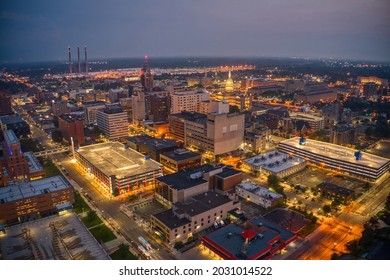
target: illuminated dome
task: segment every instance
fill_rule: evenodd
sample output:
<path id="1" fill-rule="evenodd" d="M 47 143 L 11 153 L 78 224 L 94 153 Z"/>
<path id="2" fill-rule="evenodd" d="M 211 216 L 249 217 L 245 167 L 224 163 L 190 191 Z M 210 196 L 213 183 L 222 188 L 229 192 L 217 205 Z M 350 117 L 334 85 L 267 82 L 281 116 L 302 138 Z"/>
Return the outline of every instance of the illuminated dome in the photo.
<path id="1" fill-rule="evenodd" d="M 232 78 L 231 77 L 231 72 L 229 69 L 229 74 L 228 78 L 226 82 L 225 89 L 228 92 L 233 92 L 234 90 L 234 83 Z"/>

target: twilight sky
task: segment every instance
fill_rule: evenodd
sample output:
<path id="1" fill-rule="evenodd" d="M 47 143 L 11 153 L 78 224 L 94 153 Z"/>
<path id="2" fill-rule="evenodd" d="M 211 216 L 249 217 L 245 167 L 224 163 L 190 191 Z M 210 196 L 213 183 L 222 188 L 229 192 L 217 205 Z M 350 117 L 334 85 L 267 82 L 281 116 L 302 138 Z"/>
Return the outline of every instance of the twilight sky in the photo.
<path id="1" fill-rule="evenodd" d="M 17 62 L 59 60 L 67 60 L 67 45 L 73 46 L 73 58 L 77 58 L 75 47 L 87 45 L 90 58 L 140 57 L 148 53 L 151 57 L 174 56 L 276 56 L 289 57 L 293 56 L 319 58 L 325 57 L 386 61 L 390 61 L 390 0 L 212 0 L 68 0 L 64 1 L 42 0 L 0 0 L 0 62 Z"/>

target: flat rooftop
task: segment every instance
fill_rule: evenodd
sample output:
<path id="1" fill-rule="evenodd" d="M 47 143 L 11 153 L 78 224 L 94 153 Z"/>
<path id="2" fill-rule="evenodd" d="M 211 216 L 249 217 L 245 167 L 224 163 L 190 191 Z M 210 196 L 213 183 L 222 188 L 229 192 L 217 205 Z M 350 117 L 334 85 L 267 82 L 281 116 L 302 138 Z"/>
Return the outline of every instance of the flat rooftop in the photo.
<path id="1" fill-rule="evenodd" d="M 335 93 L 335 91 L 331 89 L 322 89 L 324 90 L 319 90 L 303 92 L 295 93 L 298 95 L 308 96 L 313 95 L 319 95 L 329 93 Z"/>
<path id="2" fill-rule="evenodd" d="M 257 167 L 261 167 L 267 170 L 277 173 L 290 168 L 294 166 L 306 162 L 303 158 L 287 155 L 289 154 L 274 150 L 269 152 L 255 156 L 256 157 L 249 158 L 244 160 L 245 163 L 256 166 Z"/>
<path id="3" fill-rule="evenodd" d="M 4 133 L 5 140 L 10 144 L 13 145 L 15 145 L 19 143 L 19 141 L 15 134 L 13 130 L 5 130 Z"/>
<path id="4" fill-rule="evenodd" d="M 174 212 L 172 208 L 156 214 L 152 215 L 166 226 L 172 229 L 191 223 L 189 219 L 185 218 L 179 218 Z"/>
<path id="5" fill-rule="evenodd" d="M 233 169 L 235 168 L 224 167 L 222 172 L 215 174 L 215 176 L 222 178 L 226 178 L 242 173 L 241 171 L 237 170 Z"/>
<path id="6" fill-rule="evenodd" d="M 135 144 L 138 145 L 142 145 L 146 146 L 151 147 L 158 150 L 159 149 L 171 148 L 174 147 L 179 146 L 179 142 L 173 140 L 167 139 L 162 139 L 156 138 L 146 135 L 139 135 L 141 136 L 126 137 L 125 140 Z"/>
<path id="7" fill-rule="evenodd" d="M 317 188 L 331 192 L 335 193 L 342 196 L 349 196 L 355 193 L 355 191 L 339 186 L 329 182 L 323 182 L 318 185 L 317 184 Z"/>
<path id="8" fill-rule="evenodd" d="M 230 202 L 232 201 L 226 196 L 213 191 L 207 191 L 207 192 L 197 195 L 193 197 L 189 200 L 185 202 L 175 202 L 174 206 L 186 213 L 190 216 L 195 216 L 202 213 L 210 210 Z"/>
<path id="9" fill-rule="evenodd" d="M 290 139 L 284 140 L 279 143 L 279 145 L 282 144 L 308 152 L 330 158 L 366 167 L 370 167 L 378 169 L 390 162 L 390 160 L 388 159 L 364 152 L 361 152 L 363 157 L 359 160 L 356 160 L 355 153 L 357 150 L 338 145 L 325 142 L 317 141 L 310 139 L 306 139 L 306 143 L 300 146 L 300 137 L 295 137 Z"/>
<path id="10" fill-rule="evenodd" d="M 161 165 L 153 160 L 152 159 L 146 160 L 144 155 L 132 149 L 128 148 L 126 150 L 125 145 L 118 142 L 110 142 L 106 143 L 103 143 L 80 147 L 76 152 L 93 165 L 107 176 L 115 175 L 118 179 L 161 169 Z"/>
<path id="11" fill-rule="evenodd" d="M 28 163 L 30 173 L 39 172 L 39 171 L 43 171 L 43 168 L 39 161 L 35 156 L 33 152 L 28 152 L 24 153 L 26 159 Z"/>
<path id="12" fill-rule="evenodd" d="M 23 122 L 23 120 L 21 116 L 17 115 L 12 115 L 8 116 L 0 116 L 0 122 L 4 125 L 6 125 L 16 123 Z"/>
<path id="13" fill-rule="evenodd" d="M 22 199 L 35 196 L 46 193 L 53 192 L 57 191 L 62 189 L 71 188 L 71 187 L 67 180 L 61 175 L 50 177 L 28 182 L 10 182 L 8 187 L 0 188 L 0 203 L 5 203 Z"/>
<path id="14" fill-rule="evenodd" d="M 197 157 L 201 158 L 201 154 L 193 152 L 189 150 L 185 149 L 178 149 L 172 152 L 167 152 L 160 155 L 160 157 L 163 156 L 176 161 L 180 161 L 189 159 Z"/>
<path id="15" fill-rule="evenodd" d="M 153 215 L 171 229 L 184 225 L 191 222 L 186 218 L 179 218 L 178 215 L 186 214 L 191 217 L 195 216 L 208 211 L 224 204 L 232 202 L 227 196 L 218 193 L 213 191 L 207 191 L 207 192 L 197 195 L 188 200 L 184 202 L 178 202 L 174 203 L 173 208 Z"/>
<path id="16" fill-rule="evenodd" d="M 223 166 L 219 165 L 215 166 L 208 164 L 203 165 L 179 171 L 175 173 L 155 178 L 159 181 L 165 184 L 174 189 L 178 190 L 190 188 L 208 182 L 203 177 L 203 173 L 207 173 L 218 169 L 222 169 Z"/>
<path id="17" fill-rule="evenodd" d="M 0 236 L 0 247 L 3 254 L 3 258 L 7 260 L 32 260 L 36 259 L 45 260 L 110 260 L 110 258 L 101 246 L 82 223 L 75 213 L 70 212 L 60 216 L 52 216 L 21 224 L 5 228 L 7 233 Z M 28 232 L 30 241 L 27 238 L 26 233 Z"/>
<path id="18" fill-rule="evenodd" d="M 242 188 L 259 196 L 265 198 L 269 200 L 272 199 L 277 199 L 283 197 L 283 195 L 270 191 L 269 189 L 252 183 L 250 182 L 242 182 L 235 187 Z"/>
<path id="19" fill-rule="evenodd" d="M 269 230 L 271 230 L 278 233 L 283 241 L 287 241 L 294 237 L 296 235 L 295 234 L 281 227 L 274 223 L 263 218 L 259 218 L 261 217 L 257 218 L 251 219 L 249 223 L 253 225 L 261 228 L 265 228 Z"/>
<path id="20" fill-rule="evenodd" d="M 254 230 L 250 232 L 244 228 L 236 224 L 230 224 L 211 233 L 203 238 L 206 243 L 211 243 L 220 251 L 230 256 L 230 259 L 257 259 L 259 256 L 266 255 L 272 248 L 269 242 L 278 238 L 278 232 L 262 226 L 261 231 Z M 249 243 L 250 244 L 245 244 L 245 237 L 251 237 Z"/>

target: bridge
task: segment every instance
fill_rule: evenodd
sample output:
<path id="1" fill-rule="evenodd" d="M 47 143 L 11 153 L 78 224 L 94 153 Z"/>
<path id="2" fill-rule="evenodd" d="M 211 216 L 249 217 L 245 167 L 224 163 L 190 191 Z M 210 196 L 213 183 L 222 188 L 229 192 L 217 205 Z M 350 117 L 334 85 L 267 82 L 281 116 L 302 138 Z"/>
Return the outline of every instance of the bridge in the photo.
<path id="1" fill-rule="evenodd" d="M 62 153 L 71 151 L 71 147 L 69 146 L 70 147 L 65 147 L 59 148 L 37 152 L 34 153 L 35 157 L 50 156 L 50 155 Z"/>

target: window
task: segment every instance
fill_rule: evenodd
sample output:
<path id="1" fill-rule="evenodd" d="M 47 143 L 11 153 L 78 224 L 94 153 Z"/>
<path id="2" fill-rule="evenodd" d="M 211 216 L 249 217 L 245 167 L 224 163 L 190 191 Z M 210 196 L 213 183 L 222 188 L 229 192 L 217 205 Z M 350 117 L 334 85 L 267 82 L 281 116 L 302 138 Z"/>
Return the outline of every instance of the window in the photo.
<path id="1" fill-rule="evenodd" d="M 216 213 L 214 213 L 214 216 L 216 216 Z"/>
<path id="2" fill-rule="evenodd" d="M 183 233 L 184 235 L 186 232 L 186 230 L 184 230 Z"/>
<path id="3" fill-rule="evenodd" d="M 202 222 L 201 224 L 202 228 L 204 224 Z"/>
<path id="4" fill-rule="evenodd" d="M 222 215 L 223 211 L 223 210 L 221 210 L 220 212 Z"/>
<path id="5" fill-rule="evenodd" d="M 179 230 L 176 228 L 175 231 L 176 232 Z"/>

